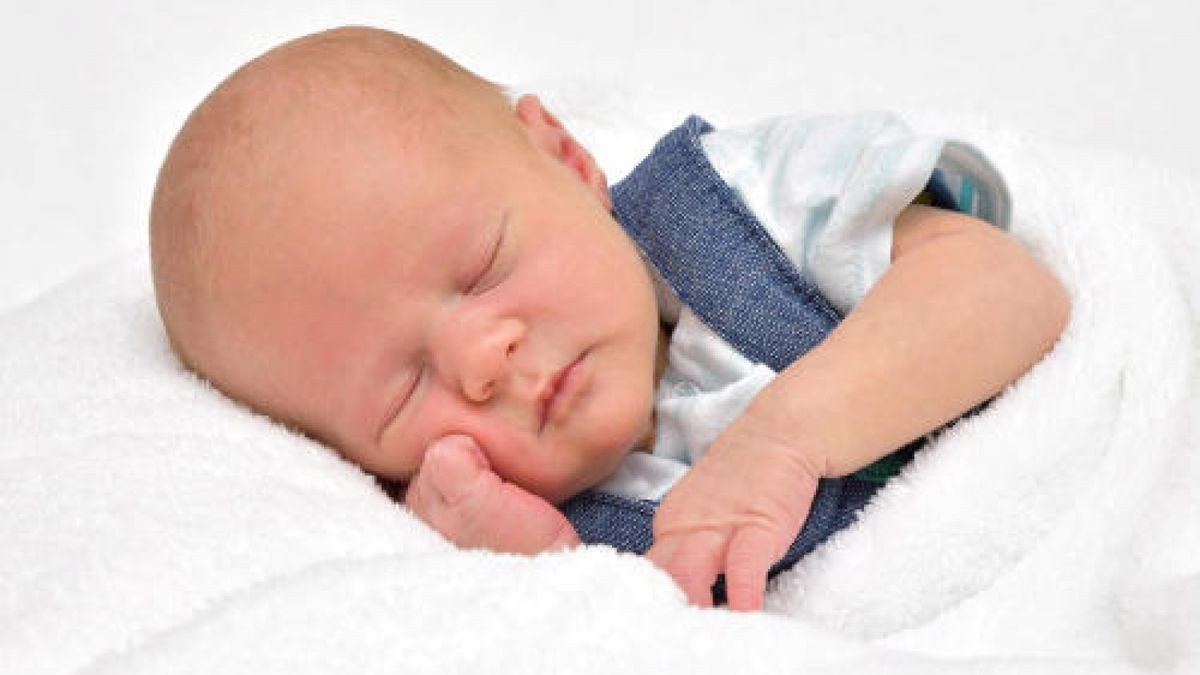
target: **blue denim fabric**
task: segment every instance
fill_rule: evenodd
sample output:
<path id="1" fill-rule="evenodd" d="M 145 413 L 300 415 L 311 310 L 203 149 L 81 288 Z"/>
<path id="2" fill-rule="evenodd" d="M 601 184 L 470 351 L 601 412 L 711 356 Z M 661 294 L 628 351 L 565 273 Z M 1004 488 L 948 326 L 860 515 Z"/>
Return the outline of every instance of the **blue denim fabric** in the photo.
<path id="1" fill-rule="evenodd" d="M 712 127 L 695 115 L 658 142 L 652 153 L 612 190 L 614 214 L 685 305 L 709 327 L 749 359 L 781 371 L 823 339 L 841 319 L 840 315 L 809 280 L 800 275 L 737 193 L 719 175 L 706 158 L 699 138 Z"/>
<path id="2" fill-rule="evenodd" d="M 709 163 L 699 137 L 713 128 L 695 115 L 659 141 L 648 157 L 612 190 L 615 216 L 678 296 L 709 327 L 748 358 L 780 372 L 823 339 L 842 318 L 811 282 L 798 272 L 742 200 Z M 644 553 L 652 544 L 652 522 L 657 502 L 631 499 L 591 490 L 572 499 L 561 507 L 585 543 L 604 543 L 624 551 Z M 771 577 L 790 566 L 838 530 L 852 524 L 857 513 L 881 485 L 880 481 L 851 476 L 821 481 L 806 524 L 784 557 L 770 570 Z M 954 208 L 952 194 L 938 187 L 934 176 L 929 189 L 937 205 Z M 904 460 L 911 456 L 919 441 L 896 453 Z M 723 581 L 713 588 L 716 600 L 724 600 Z"/>
<path id="3" fill-rule="evenodd" d="M 560 507 L 585 543 L 603 543 L 625 552 L 644 554 L 653 543 L 652 524 L 658 501 L 629 499 L 593 490 L 577 496 Z M 789 568 L 835 533 L 853 523 L 859 511 L 884 483 L 850 477 L 821 480 L 806 522 L 784 556 L 770 568 L 768 575 L 769 579 Z M 714 603 L 725 603 L 725 585 L 722 575 L 713 587 Z"/>

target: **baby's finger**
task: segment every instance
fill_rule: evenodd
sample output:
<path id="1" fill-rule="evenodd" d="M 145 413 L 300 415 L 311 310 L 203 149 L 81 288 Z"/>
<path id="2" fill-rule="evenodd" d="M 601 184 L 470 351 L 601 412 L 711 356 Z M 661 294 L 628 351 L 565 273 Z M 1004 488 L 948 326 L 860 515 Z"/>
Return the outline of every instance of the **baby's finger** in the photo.
<path id="1" fill-rule="evenodd" d="M 416 515 L 459 546 L 477 545 L 478 533 L 473 514 L 479 510 L 478 505 L 485 502 L 501 481 L 487 467 L 473 440 L 464 436 L 454 436 L 441 439 L 430 446 L 418 473 L 411 481 L 405 496 L 405 503 Z"/>
<path id="2" fill-rule="evenodd" d="M 549 550 L 572 548 L 580 544 L 579 537 L 565 516 L 549 502 L 513 484 L 502 482 L 479 506 L 483 511 L 476 519 L 486 519 L 488 526 L 480 528 L 481 538 L 480 544 L 492 550 L 526 554 L 533 554 Z"/>
<path id="3" fill-rule="evenodd" d="M 430 445 L 426 452 L 419 474 L 442 501 L 452 506 L 461 504 L 475 496 L 484 486 L 489 488 L 494 476 L 486 459 L 476 442 L 469 436 L 458 434 L 441 438 Z"/>
<path id="4" fill-rule="evenodd" d="M 653 543 L 643 556 L 656 566 L 666 571 L 668 562 L 671 560 L 680 543 L 680 539 L 676 537 L 663 537 L 653 542 Z"/>
<path id="5" fill-rule="evenodd" d="M 775 539 L 769 532 L 756 527 L 743 527 L 737 531 L 729 545 L 725 560 L 725 574 L 727 594 L 729 608 L 735 610 L 756 611 L 762 608 L 768 572 L 770 567 L 779 556 Z"/>
<path id="6" fill-rule="evenodd" d="M 712 607 L 711 588 L 721 570 L 725 549 L 725 542 L 722 533 L 709 530 L 702 530 L 664 537 L 663 542 L 655 544 L 647 554 L 652 561 L 669 573 L 684 592 L 690 602 L 701 607 Z"/>
<path id="7" fill-rule="evenodd" d="M 467 436 L 455 435 L 440 439 L 428 448 L 423 463 L 406 496 L 406 502 L 414 512 L 448 539 L 461 547 L 482 547 L 497 551 L 530 554 L 552 549 L 569 548 L 579 544 L 578 536 L 563 514 L 547 501 L 513 484 L 504 482 L 490 468 L 485 457 L 474 440 Z"/>

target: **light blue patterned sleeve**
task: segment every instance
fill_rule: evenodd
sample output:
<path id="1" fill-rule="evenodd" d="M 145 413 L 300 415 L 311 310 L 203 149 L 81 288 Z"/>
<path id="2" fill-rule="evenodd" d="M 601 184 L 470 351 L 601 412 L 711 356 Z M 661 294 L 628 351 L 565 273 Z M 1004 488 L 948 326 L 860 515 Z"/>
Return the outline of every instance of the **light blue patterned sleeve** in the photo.
<path id="1" fill-rule="evenodd" d="M 935 169 L 941 169 L 943 181 L 957 197 L 969 199 L 967 211 L 1006 227 L 1009 205 L 1002 177 L 980 152 L 968 145 L 916 134 L 896 116 L 878 111 L 845 116 L 783 117 L 748 127 L 714 131 L 701 139 L 708 158 L 723 179 L 736 189 L 795 266 L 813 282 L 836 308 L 847 313 L 882 275 L 890 263 L 894 219 L 924 189 Z"/>

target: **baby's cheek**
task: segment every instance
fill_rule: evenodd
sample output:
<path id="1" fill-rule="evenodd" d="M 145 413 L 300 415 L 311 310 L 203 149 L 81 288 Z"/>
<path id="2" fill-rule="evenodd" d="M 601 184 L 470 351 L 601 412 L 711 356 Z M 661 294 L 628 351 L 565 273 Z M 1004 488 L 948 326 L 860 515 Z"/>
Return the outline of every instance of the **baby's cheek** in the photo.
<path id="1" fill-rule="evenodd" d="M 575 483 L 575 471 L 569 455 L 542 447 L 514 433 L 493 430 L 488 434 L 479 434 L 475 437 L 484 460 L 501 479 L 547 500 L 554 501 L 571 491 Z"/>
<path id="2" fill-rule="evenodd" d="M 389 451 L 388 447 L 383 447 L 383 456 L 376 467 L 364 462 L 364 467 L 377 476 L 387 480 L 406 483 L 410 481 L 418 474 L 420 467 L 420 459 L 418 458 L 414 461 L 407 459 L 403 454 Z"/>
<path id="3" fill-rule="evenodd" d="M 652 442 L 653 416 L 653 388 L 633 386 L 637 383 L 628 383 L 606 410 L 598 411 L 608 423 L 601 426 L 597 440 L 603 455 L 621 457 L 634 449 Z"/>
<path id="4" fill-rule="evenodd" d="M 524 471 L 522 456 L 527 455 L 517 442 L 512 434 L 502 429 L 496 429 L 496 425 L 477 427 L 471 430 L 463 429 L 460 433 L 473 438 L 488 466 L 502 478 L 511 483 L 520 484 Z"/>
<path id="5" fill-rule="evenodd" d="M 397 427 L 388 430 L 381 439 L 380 446 L 376 452 L 376 468 L 364 463 L 365 468 L 382 477 L 391 480 L 408 482 L 419 473 L 429 446 L 434 437 L 421 431 L 415 424 L 403 428 Z"/>

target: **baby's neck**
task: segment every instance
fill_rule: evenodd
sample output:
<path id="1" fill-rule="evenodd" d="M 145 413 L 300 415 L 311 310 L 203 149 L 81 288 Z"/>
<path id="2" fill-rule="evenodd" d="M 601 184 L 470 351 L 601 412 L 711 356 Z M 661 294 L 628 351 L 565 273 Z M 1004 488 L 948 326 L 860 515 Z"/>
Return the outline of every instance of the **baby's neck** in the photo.
<path id="1" fill-rule="evenodd" d="M 660 323 L 656 349 L 654 375 L 655 388 L 665 372 L 668 358 L 668 349 L 671 327 L 665 324 Z M 652 452 L 655 438 L 656 420 L 655 408 L 652 406 L 650 414 L 650 422 L 647 433 L 635 446 L 635 450 L 645 452 Z"/>

